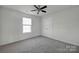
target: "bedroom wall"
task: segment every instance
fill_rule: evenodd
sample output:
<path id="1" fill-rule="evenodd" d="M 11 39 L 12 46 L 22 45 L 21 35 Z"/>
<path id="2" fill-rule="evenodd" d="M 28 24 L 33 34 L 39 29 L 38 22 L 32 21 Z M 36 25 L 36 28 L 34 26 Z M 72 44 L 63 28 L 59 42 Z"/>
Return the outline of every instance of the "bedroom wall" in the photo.
<path id="1" fill-rule="evenodd" d="M 1 36 L 2 34 L 2 38 L 0 38 L 0 45 L 3 45 L 14 42 L 21 40 L 22 40 L 33 37 L 40 35 L 41 31 L 40 33 L 40 17 L 36 16 L 28 15 L 18 11 L 6 8 L 2 7 L 0 9 L 0 24 L 1 24 L 0 28 L 0 32 L 3 32 L 0 34 Z M 24 34 L 22 32 L 22 17 L 28 17 L 32 18 L 32 33 L 28 33 Z M 1 22 L 1 20 L 2 20 L 2 21 Z M 1 30 L 2 28 L 2 31 Z"/>
<path id="2" fill-rule="evenodd" d="M 74 7 L 76 8 L 72 8 L 66 9 L 62 11 L 55 13 L 51 13 L 53 14 L 46 15 L 42 17 L 42 26 L 43 24 L 42 29 L 42 35 L 55 39 L 61 41 L 73 44 L 78 45 L 79 45 L 79 7 Z"/>
<path id="3" fill-rule="evenodd" d="M 2 26 L 1 26 L 1 21 L 3 21 L 1 20 L 1 15 L 0 15 L 0 40 L 2 36 L 1 32 L 2 33 L 2 29 L 1 28 Z M 0 13 L 2 13 L 0 8 Z M 0 7 L 1 8 L 1 7 Z"/>

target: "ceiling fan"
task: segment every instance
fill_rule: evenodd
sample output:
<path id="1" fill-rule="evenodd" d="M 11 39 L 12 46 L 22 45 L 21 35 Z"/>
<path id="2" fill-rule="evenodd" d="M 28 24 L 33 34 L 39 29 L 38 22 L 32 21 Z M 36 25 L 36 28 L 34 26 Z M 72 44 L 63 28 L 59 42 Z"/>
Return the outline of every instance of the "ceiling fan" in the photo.
<path id="1" fill-rule="evenodd" d="M 42 9 L 44 9 L 48 7 L 46 5 L 42 7 L 40 6 L 42 5 L 35 5 L 33 6 L 37 9 L 33 10 L 30 11 L 37 11 L 37 14 L 39 14 L 39 12 L 43 12 L 46 13 L 46 11 Z"/>

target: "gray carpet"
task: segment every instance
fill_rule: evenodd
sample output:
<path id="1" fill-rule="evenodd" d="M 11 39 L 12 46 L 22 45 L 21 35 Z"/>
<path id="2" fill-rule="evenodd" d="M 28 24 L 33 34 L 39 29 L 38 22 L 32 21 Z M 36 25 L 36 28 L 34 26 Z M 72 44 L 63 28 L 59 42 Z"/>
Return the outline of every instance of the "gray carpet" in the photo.
<path id="1" fill-rule="evenodd" d="M 0 47 L 0 53 L 67 53 L 78 52 L 78 47 L 77 46 L 73 46 L 72 49 L 69 44 L 63 43 L 52 39 L 41 36 L 37 37 L 35 37 L 30 39 L 21 41 L 7 45 Z"/>

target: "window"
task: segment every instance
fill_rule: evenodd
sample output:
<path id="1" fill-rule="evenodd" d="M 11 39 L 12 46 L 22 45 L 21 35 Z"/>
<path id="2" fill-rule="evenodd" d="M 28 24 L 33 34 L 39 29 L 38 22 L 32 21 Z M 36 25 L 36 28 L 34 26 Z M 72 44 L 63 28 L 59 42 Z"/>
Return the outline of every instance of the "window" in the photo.
<path id="1" fill-rule="evenodd" d="M 32 22 L 31 18 L 29 18 L 23 17 L 22 21 L 23 27 L 23 33 L 26 33 L 31 32 Z"/>

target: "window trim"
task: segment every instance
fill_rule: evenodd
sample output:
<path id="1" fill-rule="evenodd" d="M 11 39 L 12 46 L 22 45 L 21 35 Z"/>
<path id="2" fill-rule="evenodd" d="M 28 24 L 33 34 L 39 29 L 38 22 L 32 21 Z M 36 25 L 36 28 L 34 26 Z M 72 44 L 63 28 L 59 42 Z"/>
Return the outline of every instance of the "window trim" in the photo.
<path id="1" fill-rule="evenodd" d="M 32 31 L 32 22 L 32 18 L 24 17 L 22 18 L 22 33 L 31 33 Z M 31 31 L 29 32 L 24 32 L 23 30 L 23 26 L 30 26 L 31 28 L 30 29 Z M 31 24 L 23 24 L 23 19 L 24 18 L 29 19 L 31 20 Z"/>

